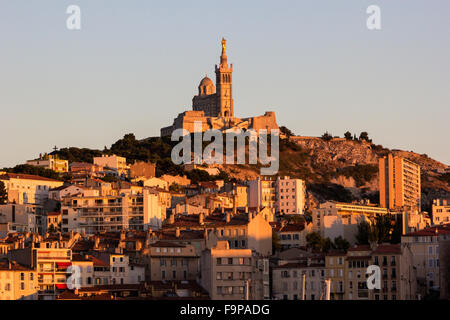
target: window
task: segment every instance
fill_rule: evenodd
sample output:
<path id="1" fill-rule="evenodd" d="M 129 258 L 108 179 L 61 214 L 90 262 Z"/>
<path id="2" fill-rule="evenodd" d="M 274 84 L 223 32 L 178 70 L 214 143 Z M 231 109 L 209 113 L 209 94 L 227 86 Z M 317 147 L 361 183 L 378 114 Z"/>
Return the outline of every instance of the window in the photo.
<path id="1" fill-rule="evenodd" d="M 216 280 L 222 280 L 222 272 L 217 272 L 216 275 Z"/>
<path id="2" fill-rule="evenodd" d="M 223 264 L 222 263 L 222 259 L 221 258 L 217 258 L 216 260 L 216 264 L 219 265 Z"/>
<path id="3" fill-rule="evenodd" d="M 162 279 L 165 279 L 166 278 L 166 274 L 164 270 L 162 272 Z"/>
<path id="4" fill-rule="evenodd" d="M 166 266 L 166 260 L 165 259 L 161 259 L 160 262 L 160 266 Z"/>

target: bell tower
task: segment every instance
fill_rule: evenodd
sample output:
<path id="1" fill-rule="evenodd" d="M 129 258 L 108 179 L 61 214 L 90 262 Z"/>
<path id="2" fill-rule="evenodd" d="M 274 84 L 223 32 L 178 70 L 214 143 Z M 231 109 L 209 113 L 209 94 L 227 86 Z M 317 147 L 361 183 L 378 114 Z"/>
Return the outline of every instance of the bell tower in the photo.
<path id="1" fill-rule="evenodd" d="M 216 105 L 217 109 L 217 113 L 219 117 L 231 118 L 234 117 L 234 108 L 232 94 L 232 79 L 233 65 L 228 66 L 226 51 L 226 41 L 223 37 L 222 42 L 222 53 L 220 59 L 220 66 L 215 65 L 216 81 L 216 91 L 217 101 Z"/>

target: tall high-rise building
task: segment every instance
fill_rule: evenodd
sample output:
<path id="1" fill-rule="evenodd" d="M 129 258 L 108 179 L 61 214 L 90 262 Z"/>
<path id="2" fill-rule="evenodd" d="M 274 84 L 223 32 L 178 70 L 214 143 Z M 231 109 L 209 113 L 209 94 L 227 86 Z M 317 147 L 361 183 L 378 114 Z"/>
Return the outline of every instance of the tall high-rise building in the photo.
<path id="1" fill-rule="evenodd" d="M 392 209 L 415 209 L 420 210 L 421 206 L 421 191 L 420 166 L 404 158 L 390 154 L 386 157 L 379 159 L 379 179 L 380 201 L 380 206 Z"/>

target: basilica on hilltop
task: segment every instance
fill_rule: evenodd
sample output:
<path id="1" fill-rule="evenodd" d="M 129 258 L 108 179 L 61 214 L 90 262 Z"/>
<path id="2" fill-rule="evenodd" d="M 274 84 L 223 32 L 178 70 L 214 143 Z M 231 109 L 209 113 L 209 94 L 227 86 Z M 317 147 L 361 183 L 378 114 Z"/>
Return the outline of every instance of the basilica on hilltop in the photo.
<path id="1" fill-rule="evenodd" d="M 206 76 L 202 79 L 198 87 L 198 95 L 194 96 L 192 102 L 192 111 L 186 111 L 178 115 L 174 120 L 172 125 L 161 129 L 161 136 L 170 136 L 175 129 L 185 129 L 192 133 L 194 131 L 194 123 L 201 123 L 201 130 L 217 129 L 225 132 L 240 129 L 244 130 L 253 129 L 257 131 L 263 129 L 269 130 L 269 134 L 271 129 L 278 129 L 274 112 L 269 111 L 261 116 L 246 118 L 238 118 L 234 117 L 234 106 L 232 80 L 233 65 L 228 65 L 226 50 L 226 40 L 222 38 L 222 52 L 220 58 L 220 64 L 215 66 L 216 82 L 216 86 L 211 79 Z"/>

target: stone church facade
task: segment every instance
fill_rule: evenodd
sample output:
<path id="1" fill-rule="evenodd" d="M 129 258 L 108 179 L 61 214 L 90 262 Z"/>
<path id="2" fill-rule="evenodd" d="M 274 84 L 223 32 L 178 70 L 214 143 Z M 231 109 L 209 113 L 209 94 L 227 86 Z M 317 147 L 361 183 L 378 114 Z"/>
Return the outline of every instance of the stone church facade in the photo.
<path id="1" fill-rule="evenodd" d="M 216 83 L 216 87 L 211 79 L 206 76 L 202 79 L 198 87 L 198 95 L 193 97 L 192 106 L 193 111 L 187 111 L 179 114 L 174 120 L 172 125 L 161 129 L 161 136 L 170 136 L 175 129 L 180 129 L 184 128 L 190 132 L 195 132 L 194 123 L 201 123 L 201 131 L 205 131 L 211 129 L 217 129 L 223 131 L 233 131 L 237 129 L 252 129 L 256 130 L 265 129 L 270 131 L 272 129 L 278 129 L 274 112 L 266 112 L 262 116 L 246 118 L 238 118 L 234 117 L 234 105 L 232 85 L 232 81 L 233 65 L 228 65 L 226 50 L 226 40 L 222 38 L 222 51 L 219 66 L 215 65 Z"/>

